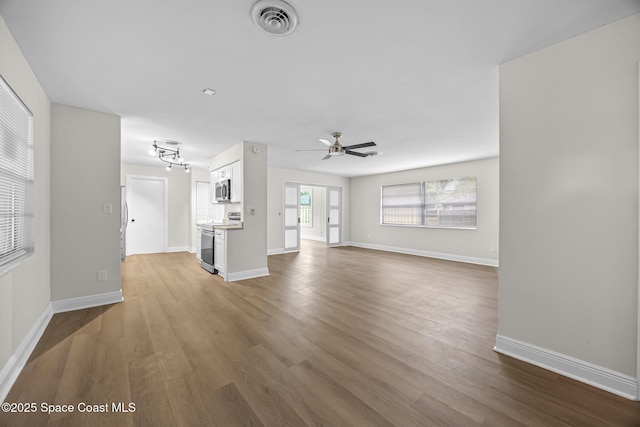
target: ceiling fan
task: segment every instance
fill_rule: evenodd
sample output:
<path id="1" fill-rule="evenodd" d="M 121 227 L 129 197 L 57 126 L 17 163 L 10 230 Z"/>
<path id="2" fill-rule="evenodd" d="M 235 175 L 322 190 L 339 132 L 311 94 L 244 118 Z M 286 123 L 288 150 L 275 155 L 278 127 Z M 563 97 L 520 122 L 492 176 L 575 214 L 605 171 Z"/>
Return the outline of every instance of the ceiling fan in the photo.
<path id="1" fill-rule="evenodd" d="M 333 132 L 332 135 L 336 141 L 332 143 L 325 139 L 319 139 L 319 141 L 328 146 L 328 154 L 321 160 L 325 160 L 335 156 L 340 156 L 346 154 L 362 157 L 367 157 L 377 155 L 378 153 L 374 151 L 364 153 L 353 151 L 354 149 L 377 146 L 375 142 L 369 142 L 346 146 L 341 145 L 339 141 L 341 134 L 340 132 Z M 325 151 L 323 150 L 295 150 L 298 151 Z"/>

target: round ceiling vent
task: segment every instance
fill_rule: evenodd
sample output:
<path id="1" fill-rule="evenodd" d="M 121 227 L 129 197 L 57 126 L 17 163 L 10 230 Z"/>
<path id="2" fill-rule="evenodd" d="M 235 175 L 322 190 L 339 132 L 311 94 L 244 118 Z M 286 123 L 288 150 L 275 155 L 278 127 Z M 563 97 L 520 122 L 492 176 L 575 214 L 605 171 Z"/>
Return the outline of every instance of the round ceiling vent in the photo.
<path id="1" fill-rule="evenodd" d="M 286 35 L 291 33 L 297 25 L 298 19 L 296 12 L 288 3 L 280 0 L 260 0 L 254 4 L 251 10 L 251 15 L 255 23 L 261 28 L 271 34 L 278 35 Z"/>

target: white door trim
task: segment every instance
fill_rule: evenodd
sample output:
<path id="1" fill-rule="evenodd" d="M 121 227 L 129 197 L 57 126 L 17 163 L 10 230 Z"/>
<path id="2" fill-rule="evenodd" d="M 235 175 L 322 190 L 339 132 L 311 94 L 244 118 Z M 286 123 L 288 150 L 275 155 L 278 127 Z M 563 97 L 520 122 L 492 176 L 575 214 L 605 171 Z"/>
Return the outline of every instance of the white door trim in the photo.
<path id="1" fill-rule="evenodd" d="M 636 355 L 637 362 L 636 371 L 636 389 L 637 391 L 636 396 L 637 400 L 640 400 L 640 228 L 639 226 L 638 241 L 638 262 L 639 260 L 638 269 L 638 293 L 636 305 L 637 317 Z M 638 104 L 640 108 L 640 87 L 639 85 L 638 100 Z M 639 70 L 638 79 L 640 84 L 640 62 L 638 69 Z M 638 165 L 640 169 L 640 156 L 638 161 Z M 638 219 L 640 226 L 640 215 Z M 637 144 L 640 146 L 640 139 Z M 640 113 L 639 118 L 640 120 Z"/>
<path id="2" fill-rule="evenodd" d="M 162 219 L 163 228 L 162 233 L 163 251 L 167 253 L 168 243 L 168 177 L 160 177 L 152 176 L 140 175 L 126 174 L 126 184 L 127 188 L 131 189 L 131 181 L 136 179 L 141 180 L 146 180 L 161 181 L 163 184 L 164 194 L 163 213 L 163 221 Z M 127 191 L 127 199 L 130 197 L 131 191 Z M 128 199 L 127 203 L 131 206 Z"/>

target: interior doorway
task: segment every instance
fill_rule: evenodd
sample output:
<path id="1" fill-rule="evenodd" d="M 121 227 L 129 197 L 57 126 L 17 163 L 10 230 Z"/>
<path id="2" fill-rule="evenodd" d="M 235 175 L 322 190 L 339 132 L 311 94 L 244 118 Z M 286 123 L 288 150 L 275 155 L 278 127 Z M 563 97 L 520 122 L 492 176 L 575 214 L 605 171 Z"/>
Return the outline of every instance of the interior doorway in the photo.
<path id="1" fill-rule="evenodd" d="M 284 236 L 284 252 L 301 251 L 301 240 L 323 242 L 325 246 L 342 246 L 342 188 L 315 184 L 306 184 L 290 182 L 284 182 L 283 210 L 284 214 L 283 222 Z"/>
<path id="2" fill-rule="evenodd" d="M 325 187 L 306 185 L 300 185 L 300 238 L 306 240 L 312 240 L 326 242 L 326 225 L 324 220 L 326 209 L 326 191 Z"/>

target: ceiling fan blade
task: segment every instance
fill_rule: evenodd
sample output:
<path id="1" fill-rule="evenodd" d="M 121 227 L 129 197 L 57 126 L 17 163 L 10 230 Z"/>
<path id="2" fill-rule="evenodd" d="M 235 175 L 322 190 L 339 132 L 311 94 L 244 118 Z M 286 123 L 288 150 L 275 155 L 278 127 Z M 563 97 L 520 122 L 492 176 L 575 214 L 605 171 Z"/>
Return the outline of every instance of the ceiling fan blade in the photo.
<path id="1" fill-rule="evenodd" d="M 345 150 L 345 153 L 351 155 L 353 155 L 361 157 L 368 157 L 369 154 L 361 153 L 353 151 L 347 150 Z"/>
<path id="2" fill-rule="evenodd" d="M 375 142 L 367 142 L 365 143 L 357 144 L 343 147 L 346 149 L 354 149 L 367 147 L 376 146 Z"/>
<path id="3" fill-rule="evenodd" d="M 332 146 L 333 144 L 329 141 L 325 139 L 320 138 L 319 141 L 328 146 Z"/>
<path id="4" fill-rule="evenodd" d="M 328 159 L 332 157 L 332 156 L 328 154 L 321 160 L 325 160 Z"/>

